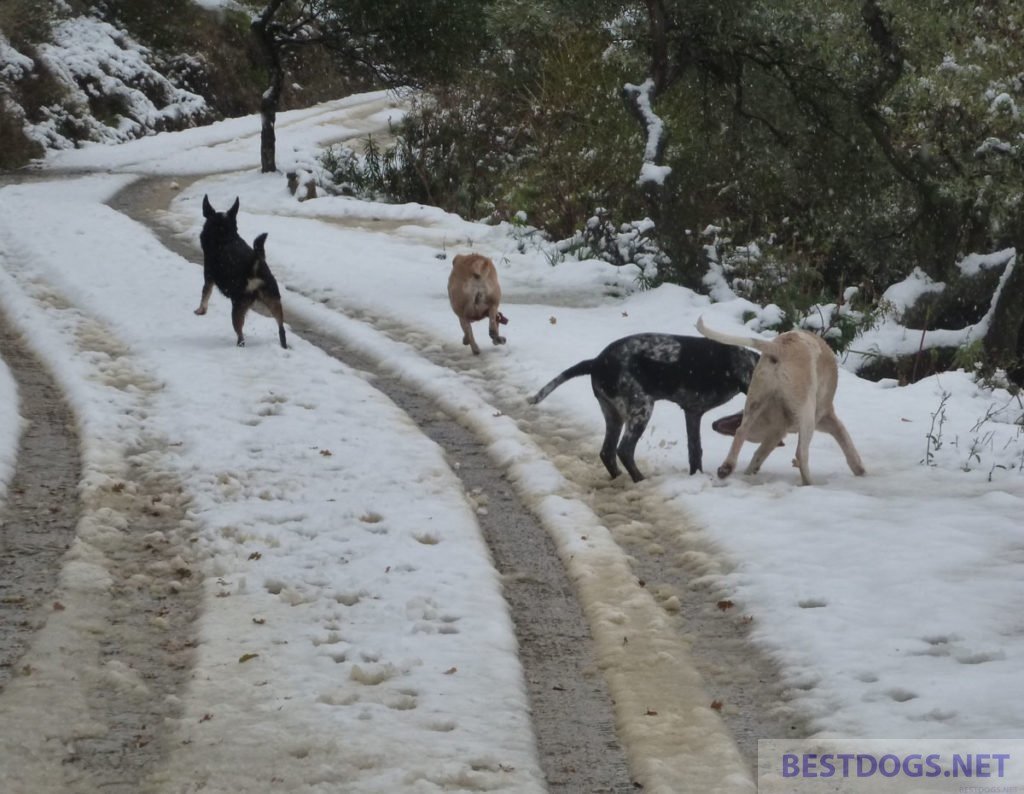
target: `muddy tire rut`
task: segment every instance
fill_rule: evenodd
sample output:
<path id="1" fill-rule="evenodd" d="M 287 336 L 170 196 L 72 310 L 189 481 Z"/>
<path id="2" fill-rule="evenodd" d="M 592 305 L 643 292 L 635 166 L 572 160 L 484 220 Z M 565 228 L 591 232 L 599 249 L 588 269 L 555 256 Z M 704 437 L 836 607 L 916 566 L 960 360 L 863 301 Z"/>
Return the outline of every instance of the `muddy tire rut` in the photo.
<path id="1" fill-rule="evenodd" d="M 497 389 L 464 350 L 453 345 L 439 350 L 436 342 L 413 327 L 351 307 L 333 305 L 334 298 L 327 306 L 361 321 L 415 349 L 423 357 L 479 383 L 490 404 L 515 421 L 571 484 L 571 496 L 589 507 L 599 517 L 628 556 L 635 576 L 662 606 L 688 644 L 692 659 L 706 686 L 710 697 L 721 704 L 720 714 L 753 775 L 756 768 L 758 738 L 799 739 L 811 732 L 803 717 L 788 705 L 790 695 L 781 682 L 778 666 L 750 641 L 751 618 L 723 606 L 728 594 L 714 589 L 713 580 L 732 571 L 726 555 L 712 545 L 689 515 L 664 501 L 651 480 L 632 484 L 625 475 L 610 481 L 597 455 L 601 438 L 568 424 L 555 413 L 527 404 L 528 391 L 506 387 Z"/>
<path id="2" fill-rule="evenodd" d="M 80 453 L 77 422 L 56 381 L 10 323 L 0 319 L 0 343 L 18 386 L 20 414 L 27 420 L 0 529 L 0 756 L 5 794 L 121 792 L 133 794 L 147 790 L 146 779 L 168 751 L 166 726 L 190 677 L 201 586 L 190 548 L 194 528 L 187 517 L 188 499 L 173 470 L 169 442 L 149 427 L 150 402 L 161 386 L 139 369 L 105 329 L 41 282 L 21 278 L 15 267 L 7 274 L 38 310 L 74 318 L 74 344 L 79 354 L 97 354 L 96 383 L 123 397 L 124 422 L 137 425 L 134 448 L 109 448 L 85 461 Z"/>
<path id="3" fill-rule="evenodd" d="M 470 432 L 414 388 L 378 370 L 373 363 L 352 353 L 336 340 L 289 317 L 292 332 L 363 374 L 443 449 L 454 473 L 462 480 L 469 501 L 478 503 L 477 518 L 501 578 L 518 639 L 540 760 L 550 791 L 571 794 L 623 794 L 637 790 L 618 738 L 610 695 L 595 660 L 589 630 L 571 583 L 547 532 L 523 504 L 505 475 L 492 464 L 484 446 Z M 168 179 L 146 179 L 129 186 L 112 199 L 109 205 L 151 228 L 167 248 L 194 262 L 202 258 L 195 245 L 185 241 L 161 223 L 162 214 L 179 188 Z"/>
<path id="4" fill-rule="evenodd" d="M 461 348 L 443 347 L 413 327 L 331 300 L 325 305 L 415 349 L 422 357 L 478 383 L 492 405 L 517 421 L 570 483 L 573 495 L 600 517 L 630 559 L 634 575 L 661 605 L 688 646 L 710 696 L 721 703 L 721 715 L 753 774 L 759 738 L 800 738 L 807 729 L 788 703 L 776 666 L 751 643 L 749 618 L 719 606 L 724 596 L 709 583 L 728 570 L 728 562 L 684 512 L 663 502 L 651 481 L 637 484 L 608 480 L 596 457 L 599 440 L 548 412 L 525 405 L 526 393 L 505 386 L 495 390 Z M 595 667 L 587 625 L 550 538 L 518 498 L 512 485 L 489 460 L 483 445 L 468 430 L 410 387 L 380 372 L 316 329 L 296 324 L 291 316 L 293 331 L 354 368 L 371 373 L 372 381 L 443 447 L 471 497 L 479 493 L 501 508 L 482 512 L 480 522 L 505 585 L 520 643 L 542 761 L 552 792 L 614 792 L 634 790 L 615 730 L 608 690 Z M 200 257 L 196 248 L 162 224 L 163 213 L 176 190 L 169 179 L 148 179 L 128 187 L 110 204 L 153 230 L 164 245 L 194 262 Z M 487 516 L 512 516 L 499 525 Z"/>
<path id="5" fill-rule="evenodd" d="M 79 513 L 77 493 L 81 467 L 73 415 L 49 373 L 26 348 L 17 332 L 0 317 L 0 349 L 17 385 L 19 397 L 19 412 L 25 424 L 19 443 L 15 469 L 0 516 L 0 692 L 9 681 L 33 634 L 43 620 L 45 605 L 53 609 L 52 597 L 56 586 L 60 560 L 72 542 Z"/>

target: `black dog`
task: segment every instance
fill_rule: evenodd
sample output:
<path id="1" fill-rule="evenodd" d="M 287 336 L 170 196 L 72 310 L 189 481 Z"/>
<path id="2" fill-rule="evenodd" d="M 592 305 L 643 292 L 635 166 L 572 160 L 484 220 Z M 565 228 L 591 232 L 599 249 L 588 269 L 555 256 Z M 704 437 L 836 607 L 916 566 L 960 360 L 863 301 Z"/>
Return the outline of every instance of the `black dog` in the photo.
<path id="1" fill-rule="evenodd" d="M 257 237 L 252 248 L 239 236 L 237 229 L 238 197 L 227 212 L 218 212 L 213 209 L 206 195 L 203 201 L 204 226 L 200 238 L 204 259 L 204 284 L 199 307 L 194 312 L 198 315 L 205 315 L 214 285 L 232 302 L 232 323 L 237 336 L 237 346 L 244 346 L 243 324 L 246 314 L 255 301 L 260 300 L 277 322 L 281 347 L 287 348 L 280 291 L 278 285 L 267 264 L 264 246 L 267 234 Z"/>
<path id="2" fill-rule="evenodd" d="M 599 457 L 613 478 L 620 474 L 615 452 L 635 482 L 644 479 L 634 460 L 635 448 L 651 417 L 655 400 L 670 400 L 684 409 L 686 423 L 690 474 L 702 470 L 701 420 L 703 413 L 746 391 L 759 356 L 749 349 L 728 346 L 705 338 L 646 333 L 626 337 L 613 342 L 595 358 L 583 361 L 564 371 L 539 391 L 529 402 L 536 404 L 567 380 L 588 374 L 605 419 L 606 433 Z"/>

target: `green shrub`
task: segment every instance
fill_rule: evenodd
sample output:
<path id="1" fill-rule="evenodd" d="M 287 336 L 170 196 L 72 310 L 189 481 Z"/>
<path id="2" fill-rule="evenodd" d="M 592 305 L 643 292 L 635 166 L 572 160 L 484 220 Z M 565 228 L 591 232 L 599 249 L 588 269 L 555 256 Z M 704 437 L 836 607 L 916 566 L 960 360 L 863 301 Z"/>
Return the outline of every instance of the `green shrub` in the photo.
<path id="1" fill-rule="evenodd" d="M 357 157 L 336 152 L 327 154 L 324 164 L 336 183 L 393 200 L 430 203 L 471 218 L 492 217 L 508 220 L 520 211 L 555 238 L 565 238 L 582 228 L 598 207 L 614 206 L 616 217 L 643 218 L 642 202 L 633 187 L 640 166 L 638 136 L 617 95 L 619 82 L 613 69 L 600 66 L 600 39 L 579 34 L 548 51 L 532 52 L 528 68 L 495 60 L 466 76 L 463 82 L 416 104 L 412 112 L 394 129 L 395 143 L 392 151 L 370 150 Z"/>
<path id="2" fill-rule="evenodd" d="M 52 2 L 36 0 L 4 0 L 0 5 L 0 33 L 10 41 L 11 45 L 20 51 L 32 48 L 34 44 L 49 40 L 54 11 Z"/>

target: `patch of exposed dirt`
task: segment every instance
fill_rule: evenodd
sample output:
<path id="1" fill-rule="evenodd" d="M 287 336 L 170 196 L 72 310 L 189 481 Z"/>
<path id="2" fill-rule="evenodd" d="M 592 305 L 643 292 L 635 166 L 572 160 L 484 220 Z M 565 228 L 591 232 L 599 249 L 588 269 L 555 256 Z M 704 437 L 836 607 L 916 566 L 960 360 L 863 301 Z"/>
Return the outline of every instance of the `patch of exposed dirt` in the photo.
<path id="1" fill-rule="evenodd" d="M 292 324 L 292 331 L 350 366 L 373 375 L 372 383 L 407 413 L 445 451 L 454 472 L 462 479 L 469 499 L 488 502 L 488 508 L 478 512 L 478 520 L 503 580 L 504 591 L 516 630 L 542 767 L 552 793 L 621 794 L 636 791 L 615 727 L 611 700 L 604 680 L 595 663 L 590 632 L 572 586 L 548 534 L 519 499 L 510 483 L 491 461 L 483 445 L 457 421 L 440 411 L 433 401 L 395 379 L 374 372 L 372 363 L 355 357 L 338 342 L 316 330 Z M 151 227 L 166 247 L 196 262 L 200 253 L 158 222 L 174 191 L 166 180 L 146 179 L 127 187 L 110 202 L 112 207 Z"/>
<path id="2" fill-rule="evenodd" d="M 542 760 L 552 790 L 593 792 L 633 790 L 614 728 L 607 688 L 593 664 L 589 631 L 550 538 L 516 496 L 513 487 L 491 463 L 482 445 L 461 424 L 399 381 L 375 372 L 372 363 L 356 359 L 336 341 L 314 329 L 292 324 L 295 332 L 357 369 L 373 373 L 374 382 L 446 450 L 471 499 L 479 493 L 494 506 L 479 518 L 504 583 L 518 633 Z M 633 485 L 607 481 L 596 457 L 600 439 L 588 437 L 543 410 L 528 408 L 506 389 L 487 398 L 496 408 L 517 419 L 520 429 L 534 440 L 575 488 L 575 497 L 600 516 L 630 559 L 637 579 L 643 581 L 690 644 L 693 660 L 752 773 L 756 765 L 758 738 L 800 738 L 808 733 L 803 718 L 790 707 L 775 664 L 750 643 L 751 620 L 731 607 L 709 582 L 727 572 L 728 563 L 684 512 L 663 502 L 650 482 Z M 456 346 L 440 347 L 418 329 L 332 301 L 326 305 L 418 350 L 423 357 L 472 379 L 483 379 L 478 362 Z M 196 262 L 199 250 L 159 224 L 172 195 L 166 179 L 138 182 L 116 198 L 112 205 L 153 228 L 167 247 Z"/>
<path id="3" fill-rule="evenodd" d="M 0 754 L 20 754 L 25 763 L 4 765 L 3 791 L 15 794 L 54 791 L 84 794 L 100 791 L 136 794 L 167 750 L 165 726 L 190 676 L 202 585 L 191 553 L 188 497 L 174 475 L 168 442 L 148 429 L 149 402 L 160 387 L 135 365 L 106 329 L 81 314 L 74 341 L 79 350 L 105 353 L 95 373 L 99 387 L 133 396 L 122 421 L 138 423 L 134 448 L 104 450 L 84 471 L 74 417 L 52 376 L 5 320 L 0 317 L 0 346 L 17 382 L 21 414 L 27 419 L 0 531 Z M 8 259 L 8 273 L 44 311 L 78 312 L 62 297 L 37 281 L 21 281 L 13 260 Z"/>
<path id="4" fill-rule="evenodd" d="M 46 612 L 61 607 L 53 601 L 60 561 L 72 541 L 79 514 L 77 491 L 80 474 L 78 442 L 73 416 L 50 374 L 25 347 L 19 335 L 0 317 L 0 350 L 18 386 L 19 412 L 25 422 L 18 449 L 17 463 L 0 516 L 0 691 L 10 678 L 32 635 L 45 622 Z"/>

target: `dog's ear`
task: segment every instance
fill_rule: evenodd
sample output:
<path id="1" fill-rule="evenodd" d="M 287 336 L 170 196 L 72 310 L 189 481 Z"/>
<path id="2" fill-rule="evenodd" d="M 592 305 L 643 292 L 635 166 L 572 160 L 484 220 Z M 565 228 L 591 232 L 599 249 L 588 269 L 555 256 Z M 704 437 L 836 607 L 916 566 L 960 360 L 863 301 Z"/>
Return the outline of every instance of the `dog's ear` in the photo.
<path id="1" fill-rule="evenodd" d="M 265 241 L 269 233 L 263 233 L 255 238 L 253 245 L 254 251 L 258 257 L 265 258 Z"/>
<path id="2" fill-rule="evenodd" d="M 239 210 L 240 204 L 239 198 L 237 196 L 235 200 L 230 209 L 228 210 L 227 215 L 230 219 L 234 220 Z"/>
<path id="3" fill-rule="evenodd" d="M 204 195 L 202 207 L 203 209 L 203 214 L 205 218 L 209 218 L 216 214 L 210 203 L 208 199 L 208 195 Z"/>

